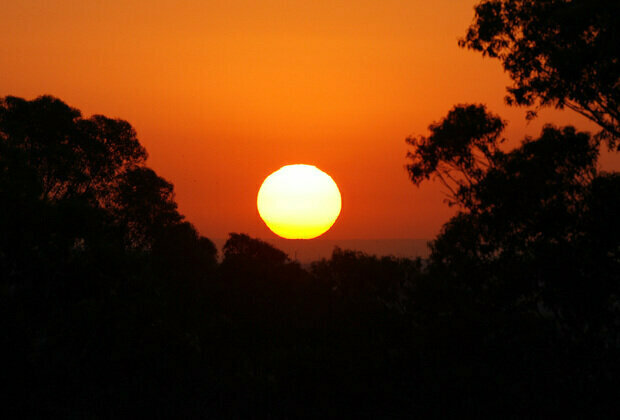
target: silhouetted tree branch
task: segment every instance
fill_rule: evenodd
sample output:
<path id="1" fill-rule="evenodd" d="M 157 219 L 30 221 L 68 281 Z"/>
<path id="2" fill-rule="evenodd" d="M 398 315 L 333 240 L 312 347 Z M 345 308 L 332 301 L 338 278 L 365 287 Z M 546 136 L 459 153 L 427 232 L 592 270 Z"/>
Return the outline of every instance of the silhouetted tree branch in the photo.
<path id="1" fill-rule="evenodd" d="M 616 18 L 620 13 L 620 4 L 614 0 L 484 0 L 476 6 L 474 23 L 470 27 L 465 37 L 459 41 L 459 45 L 482 52 L 486 56 L 499 59 L 514 82 L 513 86 L 508 88 L 507 102 L 511 104 L 541 107 L 553 105 L 559 108 L 568 107 L 599 125 L 602 130 L 598 138 L 607 140 L 610 147 L 615 147 L 620 137 L 620 34 Z M 531 110 L 528 115 L 533 116 L 537 113 Z"/>
<path id="2" fill-rule="evenodd" d="M 411 162 L 406 167 L 413 183 L 418 186 L 423 180 L 437 177 L 448 191 L 448 203 L 464 205 L 470 200 L 468 192 L 472 185 L 479 181 L 490 168 L 494 167 L 501 158 L 502 153 L 499 147 L 504 140 L 500 136 L 505 126 L 505 122 L 495 115 L 487 111 L 485 105 L 460 105 L 454 107 L 442 121 L 431 124 L 429 128 L 431 134 L 427 137 L 407 138 L 406 142 L 413 146 L 413 151 L 408 152 L 407 156 Z"/>

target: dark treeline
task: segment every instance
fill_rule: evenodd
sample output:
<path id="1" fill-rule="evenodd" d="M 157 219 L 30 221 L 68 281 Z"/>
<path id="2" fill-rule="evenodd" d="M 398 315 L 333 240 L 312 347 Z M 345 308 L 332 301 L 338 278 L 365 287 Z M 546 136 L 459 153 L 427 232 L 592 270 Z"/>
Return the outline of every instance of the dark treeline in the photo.
<path id="1" fill-rule="evenodd" d="M 5 392 L 2 413 L 12 417 L 410 417 L 418 415 L 573 416 L 617 416 L 620 383 L 620 174 L 599 171 L 597 161 L 601 148 L 618 149 L 618 83 L 617 2 L 485 0 L 477 7 L 475 20 L 461 44 L 500 60 L 515 83 L 509 90 L 509 102 L 519 105 L 568 107 L 595 121 L 602 130 L 593 135 L 568 127 L 546 126 L 537 138 L 527 138 L 513 150 L 503 148 L 504 121 L 481 105 L 457 105 L 429 128 L 430 135 L 408 138 L 411 149 L 407 171 L 414 185 L 434 177 L 444 184 L 448 203 L 459 209 L 431 245 L 431 256 L 426 261 L 381 257 L 336 248 L 330 257 L 305 268 L 271 245 L 243 234 L 231 233 L 219 260 L 214 244 L 198 232 L 177 210 L 172 185 L 145 165 L 147 154 L 129 123 L 97 115 L 87 118 L 55 97 L 43 96 L 31 101 L 8 96 L 0 100 L 0 300 Z"/>
<path id="2" fill-rule="evenodd" d="M 463 166 L 464 175 L 451 189 L 464 210 L 446 224 L 433 245 L 429 261 L 369 256 L 358 252 L 335 249 L 330 259 L 317 261 L 308 270 L 271 245 L 243 234 L 231 234 L 218 264 L 216 248 L 177 212 L 171 185 L 144 165 L 145 154 L 128 123 L 99 116 L 86 119 L 57 99 L 45 96 L 31 101 L 6 96 L 0 106 L 0 185 L 2 336 L 9 393 L 6 406 L 19 415 L 104 416 L 158 415 L 301 416 L 366 414 L 379 417 L 457 410 L 519 414 L 565 411 L 609 414 L 614 407 L 620 365 L 618 355 L 618 231 L 620 184 L 617 174 L 598 174 L 595 169 L 596 147 L 588 134 L 547 127 L 539 139 L 529 140 L 511 153 L 500 152 L 496 144 L 504 124 L 481 106 L 455 107 L 444 121 L 431 127 L 431 136 L 409 141 L 419 143 L 409 169 L 414 181 L 434 171 L 446 170 L 446 155 Z M 466 133 L 471 143 L 450 151 L 453 133 Z M 489 162 L 478 168 L 471 157 L 484 149 Z"/>
<path id="3" fill-rule="evenodd" d="M 409 404 L 410 360 L 406 290 L 421 273 L 420 262 L 388 258 L 380 259 L 337 249 L 330 260 L 318 262 L 307 271 L 278 249 L 242 234 L 231 234 L 223 249 L 222 263 L 218 263 L 215 246 L 178 213 L 170 184 L 145 165 L 146 154 L 129 123 L 100 116 L 86 118 L 56 98 L 44 96 L 31 101 L 8 96 L 0 101 L 0 259 L 3 345 L 7 359 L 4 375 L 11 390 L 3 408 L 21 416 L 246 415 L 293 415 L 397 407 Z"/>

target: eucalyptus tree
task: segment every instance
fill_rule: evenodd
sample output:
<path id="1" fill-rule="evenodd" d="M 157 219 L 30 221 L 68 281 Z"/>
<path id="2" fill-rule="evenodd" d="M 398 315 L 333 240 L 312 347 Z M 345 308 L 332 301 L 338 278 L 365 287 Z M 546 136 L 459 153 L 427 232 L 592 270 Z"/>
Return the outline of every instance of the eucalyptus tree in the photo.
<path id="1" fill-rule="evenodd" d="M 602 129 L 597 138 L 607 140 L 610 147 L 620 146 L 620 28 L 617 21 L 620 14 L 620 2 L 613 0 L 483 0 L 475 8 L 475 17 L 464 38 L 459 41 L 460 46 L 482 52 L 483 56 L 499 59 L 513 81 L 513 85 L 508 88 L 507 103 L 533 107 L 528 116 L 535 116 L 537 108 L 548 106 L 572 109 L 599 125 Z"/>

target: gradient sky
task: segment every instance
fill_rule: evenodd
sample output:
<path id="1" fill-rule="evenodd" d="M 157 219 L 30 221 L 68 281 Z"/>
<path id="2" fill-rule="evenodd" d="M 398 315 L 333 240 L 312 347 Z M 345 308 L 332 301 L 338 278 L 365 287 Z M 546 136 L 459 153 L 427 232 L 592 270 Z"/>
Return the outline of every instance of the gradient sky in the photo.
<path id="1" fill-rule="evenodd" d="M 499 63 L 458 47 L 457 42 L 472 20 L 475 1 L 458 0 L 237 1 L 176 0 L 120 1 L 5 1 L 0 14 L 0 94 L 32 98 L 44 94 L 55 95 L 88 116 L 94 113 L 125 119 L 133 125 L 150 156 L 147 163 L 174 185 L 181 212 L 207 237 L 222 238 L 232 231 L 265 238 L 274 236 L 257 216 L 256 195 L 264 178 L 285 164 L 310 163 L 330 174 L 341 189 L 343 206 L 340 218 L 324 238 L 432 238 L 454 211 L 445 205 L 439 184 L 429 183 L 416 189 L 406 177 L 406 136 L 427 133 L 428 124 L 443 117 L 455 103 L 481 102 L 510 122 L 506 134 L 514 146 L 526 135 L 537 135 L 543 123 L 568 124 L 591 130 L 595 127 L 574 113 L 549 110 L 529 124 L 524 120 L 525 110 L 504 106 L 505 85 L 510 84 Z M 604 168 L 620 168 L 617 153 L 601 159 Z"/>

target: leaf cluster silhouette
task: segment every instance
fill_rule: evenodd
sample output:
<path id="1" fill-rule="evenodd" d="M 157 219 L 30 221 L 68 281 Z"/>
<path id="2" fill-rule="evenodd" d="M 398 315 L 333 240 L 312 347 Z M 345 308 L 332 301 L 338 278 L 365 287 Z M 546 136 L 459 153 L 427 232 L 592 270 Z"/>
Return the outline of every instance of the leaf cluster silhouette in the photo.
<path id="1" fill-rule="evenodd" d="M 486 56 L 499 59 L 513 81 L 513 86 L 509 87 L 506 100 L 511 104 L 542 107 L 547 106 L 566 107 L 575 111 L 599 125 L 602 130 L 598 139 L 606 139 L 611 147 L 620 147 L 620 35 L 616 17 L 620 14 L 620 4 L 614 0 L 483 0 L 475 8 L 475 18 L 465 37 L 459 41 L 459 45 L 481 52 Z M 530 110 L 530 116 L 536 116 L 536 110 Z"/>

